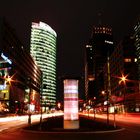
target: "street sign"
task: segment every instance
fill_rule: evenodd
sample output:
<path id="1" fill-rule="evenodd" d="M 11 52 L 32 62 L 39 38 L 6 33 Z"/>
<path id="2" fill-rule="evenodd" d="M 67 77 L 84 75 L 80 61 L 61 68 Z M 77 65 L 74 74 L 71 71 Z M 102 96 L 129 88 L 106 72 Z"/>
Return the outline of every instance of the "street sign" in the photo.
<path id="1" fill-rule="evenodd" d="M 110 97 L 111 101 L 111 102 L 115 103 L 117 101 L 117 97 L 114 95 Z"/>

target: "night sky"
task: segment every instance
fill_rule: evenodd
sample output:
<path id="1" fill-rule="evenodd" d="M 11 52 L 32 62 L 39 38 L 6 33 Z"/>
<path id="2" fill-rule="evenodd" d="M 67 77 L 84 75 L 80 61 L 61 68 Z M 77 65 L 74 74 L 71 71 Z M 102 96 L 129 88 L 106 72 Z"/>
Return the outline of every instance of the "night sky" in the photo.
<path id="1" fill-rule="evenodd" d="M 102 24 L 110 25 L 113 29 L 114 40 L 116 44 L 126 35 L 132 32 L 132 28 L 137 16 L 140 14 L 140 0 L 1 0 L 0 5 L 0 16 L 5 17 L 15 30 L 20 39 L 23 43 L 25 47 L 29 48 L 30 38 L 30 29 L 32 21 L 42 21 L 46 23 L 52 27 L 57 33 L 57 64 L 58 76 L 66 75 L 73 76 L 83 76 L 84 66 L 84 48 L 89 39 L 91 35 L 92 26 L 98 24 L 99 18 L 98 13 L 102 13 L 101 18 Z"/>

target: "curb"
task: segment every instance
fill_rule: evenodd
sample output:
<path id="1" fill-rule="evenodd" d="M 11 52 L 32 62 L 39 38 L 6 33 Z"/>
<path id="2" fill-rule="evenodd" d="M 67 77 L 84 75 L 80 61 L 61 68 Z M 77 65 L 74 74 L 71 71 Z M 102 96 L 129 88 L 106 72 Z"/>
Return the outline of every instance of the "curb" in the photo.
<path id="1" fill-rule="evenodd" d="M 124 131 L 125 129 L 126 128 L 121 128 L 116 130 L 102 131 L 89 131 L 75 132 L 69 132 L 71 131 L 67 132 L 58 132 L 60 131 L 56 132 L 49 132 L 41 131 L 37 131 L 29 130 L 21 129 L 21 131 L 29 133 L 31 132 L 32 133 L 41 133 L 46 134 L 44 133 L 49 134 L 53 134 L 57 133 L 58 134 L 62 134 L 66 133 L 66 134 L 70 133 L 79 134 L 83 133 L 87 134 L 92 133 L 96 134 L 107 133 L 112 133 L 113 131 L 113 133 L 121 131 Z"/>

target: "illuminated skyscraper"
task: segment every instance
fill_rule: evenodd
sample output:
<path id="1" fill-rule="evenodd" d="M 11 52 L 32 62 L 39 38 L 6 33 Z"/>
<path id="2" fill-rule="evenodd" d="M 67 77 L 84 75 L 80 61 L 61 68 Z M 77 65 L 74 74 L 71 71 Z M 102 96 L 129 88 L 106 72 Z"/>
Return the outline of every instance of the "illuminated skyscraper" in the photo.
<path id="1" fill-rule="evenodd" d="M 30 52 L 32 56 L 36 62 L 38 66 L 39 66 L 43 73 L 42 80 L 42 105 L 45 109 L 46 111 L 46 107 L 54 106 L 56 101 L 56 39 L 57 35 L 55 31 L 48 25 L 47 24 L 42 22 L 36 23 L 33 22 L 32 24 L 31 35 L 31 45 Z"/>

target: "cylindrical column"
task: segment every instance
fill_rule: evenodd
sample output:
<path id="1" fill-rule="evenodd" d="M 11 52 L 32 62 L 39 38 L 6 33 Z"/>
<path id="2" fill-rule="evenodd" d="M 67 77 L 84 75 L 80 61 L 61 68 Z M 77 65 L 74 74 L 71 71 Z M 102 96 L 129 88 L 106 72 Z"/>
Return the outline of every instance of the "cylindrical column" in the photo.
<path id="1" fill-rule="evenodd" d="M 78 107 L 78 80 L 74 79 L 65 79 L 64 82 L 64 129 L 78 129 L 79 127 L 79 122 Z"/>

